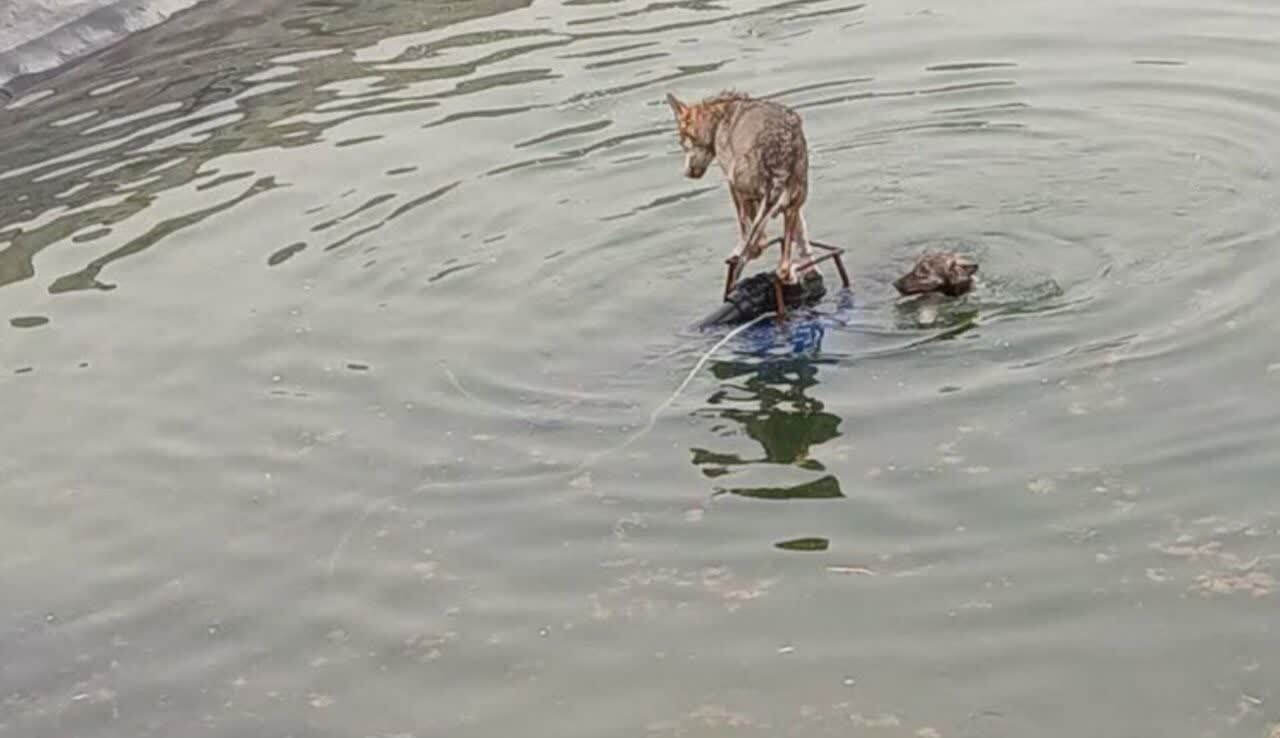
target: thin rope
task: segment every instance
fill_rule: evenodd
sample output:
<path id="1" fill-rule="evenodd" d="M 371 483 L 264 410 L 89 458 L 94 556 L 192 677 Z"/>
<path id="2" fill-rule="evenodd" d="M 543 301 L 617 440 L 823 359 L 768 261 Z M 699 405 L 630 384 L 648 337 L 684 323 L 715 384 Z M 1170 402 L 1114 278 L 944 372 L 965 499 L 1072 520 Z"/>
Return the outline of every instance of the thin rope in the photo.
<path id="1" fill-rule="evenodd" d="M 668 398 L 661 403 L 652 411 L 646 424 L 640 429 L 615 447 L 605 449 L 589 456 L 578 466 L 568 472 L 572 476 L 576 476 L 606 456 L 622 451 L 652 431 L 662 413 L 674 403 L 714 354 L 732 339 L 752 326 L 766 318 L 774 316 L 775 312 L 767 312 L 733 329 L 702 355 L 698 361 Z"/>

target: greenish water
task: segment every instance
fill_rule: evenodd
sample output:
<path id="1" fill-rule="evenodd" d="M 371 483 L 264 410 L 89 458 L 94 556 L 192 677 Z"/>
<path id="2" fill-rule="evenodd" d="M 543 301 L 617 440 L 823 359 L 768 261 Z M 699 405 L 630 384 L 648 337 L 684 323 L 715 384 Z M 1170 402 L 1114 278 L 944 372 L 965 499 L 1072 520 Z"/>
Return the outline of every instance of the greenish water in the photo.
<path id="1" fill-rule="evenodd" d="M 0 575 L 0 736 L 43 736 L 1264 736 L 1280 718 L 1280 664 L 1276 659 L 1280 510 L 1275 495 L 1280 369 L 1269 289 L 1280 275 L 1275 181 L 1280 13 L 1270 2 L 955 3 L 418 1 L 205 4 L 29 90 L 0 113 Z M 640 434 L 718 336 L 688 330 L 714 304 L 733 237 L 732 206 L 717 175 L 685 181 L 664 93 L 696 98 L 730 85 L 787 102 L 803 113 L 813 155 L 809 224 L 816 238 L 847 246 L 854 287 L 784 328 L 766 325 L 728 342 Z M 982 263 L 980 287 L 956 305 L 899 304 L 889 283 L 925 246 L 960 246 Z"/>

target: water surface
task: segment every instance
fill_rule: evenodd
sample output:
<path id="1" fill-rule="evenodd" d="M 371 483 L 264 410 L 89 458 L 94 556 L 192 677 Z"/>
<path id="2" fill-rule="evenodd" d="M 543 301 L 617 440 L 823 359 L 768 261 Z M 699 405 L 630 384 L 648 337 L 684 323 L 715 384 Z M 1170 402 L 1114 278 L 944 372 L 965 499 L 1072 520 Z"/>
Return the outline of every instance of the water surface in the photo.
<path id="1" fill-rule="evenodd" d="M 1270 2 L 943 3 L 382 1 L 205 4 L 32 88 L 0 112 L 0 454 L 0 736 L 291 735 L 324 736 L 1263 736 L 1280 717 L 1280 664 L 1274 660 L 1280 509 L 1274 498 L 1280 365 L 1267 289 L 1277 278 L 1278 12 Z M 813 153 L 810 225 L 816 237 L 846 246 L 854 286 L 785 326 L 761 325 L 731 340 L 673 395 L 717 337 L 687 330 L 713 303 L 734 231 L 719 174 L 684 181 L 664 93 L 696 98 L 728 86 L 775 98 L 801 110 Z M 981 286 L 958 304 L 899 304 L 888 282 L 924 247 L 960 247 L 981 261 Z"/>

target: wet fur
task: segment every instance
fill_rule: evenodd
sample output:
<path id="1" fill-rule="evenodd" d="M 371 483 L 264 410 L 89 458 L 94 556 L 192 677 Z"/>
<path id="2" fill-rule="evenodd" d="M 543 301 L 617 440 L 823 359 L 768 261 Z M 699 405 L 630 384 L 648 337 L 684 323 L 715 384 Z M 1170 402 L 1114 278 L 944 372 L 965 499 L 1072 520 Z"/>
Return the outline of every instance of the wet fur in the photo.
<path id="1" fill-rule="evenodd" d="M 694 104 L 685 104 L 669 93 L 666 99 L 675 116 L 681 145 L 685 154 L 684 175 L 697 180 L 703 176 L 713 160 L 718 163 L 724 174 L 735 207 L 739 241 L 727 260 L 738 272 L 765 249 L 767 223 L 781 213 L 785 223 L 778 274 L 787 284 L 799 280 L 793 259 L 793 251 L 806 263 L 812 256 L 802 209 L 808 198 L 808 147 L 799 115 L 781 104 L 755 99 L 743 93 L 730 91 Z"/>
<path id="2" fill-rule="evenodd" d="M 898 292 L 904 296 L 931 293 L 938 293 L 951 297 L 957 297 L 965 294 L 971 290 L 974 275 L 978 269 L 977 263 L 966 257 L 952 252 L 926 251 L 918 260 L 911 270 L 893 283 Z"/>

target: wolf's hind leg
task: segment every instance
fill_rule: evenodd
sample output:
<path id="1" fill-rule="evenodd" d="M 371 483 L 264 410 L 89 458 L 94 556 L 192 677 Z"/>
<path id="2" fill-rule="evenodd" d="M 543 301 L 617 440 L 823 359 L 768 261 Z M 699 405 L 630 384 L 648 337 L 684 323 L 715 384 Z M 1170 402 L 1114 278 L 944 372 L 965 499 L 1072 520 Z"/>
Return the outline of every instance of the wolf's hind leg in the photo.
<path id="1" fill-rule="evenodd" d="M 794 236 L 794 242 L 798 259 L 800 263 L 808 263 L 815 257 L 815 253 L 810 243 L 806 221 L 802 212 L 798 212 L 796 230 Z M 817 266 L 810 266 L 804 272 L 813 272 L 817 270 Z"/>

